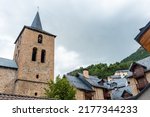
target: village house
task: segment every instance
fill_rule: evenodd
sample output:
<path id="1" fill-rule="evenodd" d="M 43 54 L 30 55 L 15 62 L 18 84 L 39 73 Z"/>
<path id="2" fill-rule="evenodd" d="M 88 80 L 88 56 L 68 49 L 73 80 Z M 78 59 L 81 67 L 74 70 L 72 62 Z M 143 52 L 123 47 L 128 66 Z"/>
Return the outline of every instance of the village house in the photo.
<path id="1" fill-rule="evenodd" d="M 24 26 L 20 33 L 19 34 L 15 42 L 15 48 L 13 60 L 6 59 L 4 58 L 0 58 L 0 93 L 4 94 L 2 93 L 17 95 L 30 96 L 41 97 L 45 96 L 44 93 L 44 88 L 47 87 L 47 83 L 50 79 L 54 81 L 54 43 L 56 36 L 50 33 L 43 30 L 39 14 L 39 12 L 37 12 L 37 13 L 31 25 L 32 26 Z"/>
<path id="2" fill-rule="evenodd" d="M 74 86 L 74 87 L 76 90 L 76 94 L 75 96 L 77 100 L 103 100 L 105 98 L 104 95 L 105 91 L 104 93 L 104 89 L 106 89 L 106 87 L 104 87 L 103 83 L 104 83 L 103 79 L 100 79 L 95 76 L 90 76 L 87 70 L 85 70 L 84 69 L 83 74 L 78 73 L 78 75 L 77 76 L 65 75 L 65 76 L 72 86 Z"/>
<path id="3" fill-rule="evenodd" d="M 131 65 L 129 70 L 133 72 L 133 75 L 129 76 L 129 78 L 130 86 L 132 87 L 133 95 L 134 95 L 132 99 L 150 99 L 150 89 L 149 91 L 150 83 L 150 57 L 148 57 L 144 59 L 139 61 L 135 62 Z M 150 40 L 149 42 L 150 38 L 150 22 L 148 22 L 145 26 L 141 28 L 139 33 L 138 34 L 135 38 L 136 41 L 145 49 L 149 52 L 150 52 Z"/>
<path id="4" fill-rule="evenodd" d="M 134 96 L 127 98 L 129 100 L 149 100 L 150 98 L 150 84 L 148 84 L 141 92 Z"/>
<path id="5" fill-rule="evenodd" d="M 128 84 L 126 77 L 122 78 L 116 79 L 114 79 L 110 81 L 108 81 L 104 83 L 105 87 L 107 87 L 107 89 L 109 93 L 112 100 L 117 100 L 124 99 L 128 98 L 132 96 L 132 92 L 131 88 Z"/>
<path id="6" fill-rule="evenodd" d="M 130 73 L 130 71 L 128 70 L 117 70 L 114 74 L 114 75 L 119 76 L 122 78 L 123 78 L 129 75 Z"/>
<path id="7" fill-rule="evenodd" d="M 113 74 L 115 75 L 108 76 L 107 79 L 109 81 L 113 80 L 127 77 L 133 73 L 128 70 L 118 70 Z"/>
<path id="8" fill-rule="evenodd" d="M 65 76 L 70 83 L 76 90 L 76 94 L 75 96 L 77 100 L 106 100 L 123 99 L 128 98 L 132 96 L 132 94 L 130 86 L 128 86 L 126 78 L 117 79 L 109 81 L 102 79 L 97 78 L 99 77 L 89 75 L 88 71 L 84 69 L 83 74 L 79 73 L 76 76 L 66 75 Z"/>
<path id="9" fill-rule="evenodd" d="M 129 70 L 134 73 L 132 75 L 128 77 L 128 82 L 130 87 L 131 87 L 133 95 L 134 96 L 140 93 L 150 82 L 150 57 L 146 57 L 148 58 L 145 58 L 136 62 L 133 62 L 130 67 Z"/>

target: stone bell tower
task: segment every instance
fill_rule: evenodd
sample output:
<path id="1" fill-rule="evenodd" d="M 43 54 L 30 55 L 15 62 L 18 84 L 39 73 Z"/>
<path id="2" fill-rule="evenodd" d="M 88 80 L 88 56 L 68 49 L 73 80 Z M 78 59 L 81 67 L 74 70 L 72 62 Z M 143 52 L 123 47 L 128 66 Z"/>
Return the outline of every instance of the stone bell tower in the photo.
<path id="1" fill-rule="evenodd" d="M 54 78 L 54 44 L 55 38 L 56 36 L 47 32 L 43 30 L 39 14 L 39 12 L 37 12 L 37 13 L 31 25 L 32 26 L 24 26 L 16 40 L 15 43 L 14 59 L 16 62 L 18 66 L 17 80 L 16 80 L 14 89 L 14 93 L 17 94 L 29 96 L 37 96 L 39 97 L 44 96 L 44 87 L 48 86 L 47 85 L 47 83 L 50 79 L 53 80 Z"/>

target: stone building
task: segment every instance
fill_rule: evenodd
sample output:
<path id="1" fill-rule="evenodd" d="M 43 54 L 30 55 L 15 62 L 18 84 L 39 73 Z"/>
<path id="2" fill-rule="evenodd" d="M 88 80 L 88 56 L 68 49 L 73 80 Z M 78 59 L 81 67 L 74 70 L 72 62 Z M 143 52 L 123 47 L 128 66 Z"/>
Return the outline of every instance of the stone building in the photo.
<path id="1" fill-rule="evenodd" d="M 130 67 L 129 70 L 134 73 L 132 75 L 128 77 L 128 82 L 132 90 L 133 96 L 134 96 L 138 94 L 143 90 L 144 90 L 145 87 L 149 84 L 150 84 L 150 57 L 146 57 L 148 58 L 145 58 L 136 62 L 133 62 Z"/>
<path id="2" fill-rule="evenodd" d="M 51 79 L 52 81 L 54 78 L 54 44 L 55 38 L 56 36 L 47 32 L 42 29 L 42 26 L 41 21 L 39 16 L 39 12 L 37 12 L 37 13 L 31 25 L 32 26 L 24 26 L 17 38 L 15 42 L 15 48 L 13 60 L 9 60 L 4 58 L 0 58 L 0 92 L 2 93 L 6 93 L 20 95 L 31 96 L 35 96 L 39 97 L 44 96 L 44 87 L 46 87 L 47 83 L 47 81 Z"/>
<path id="3" fill-rule="evenodd" d="M 98 77 L 89 75 L 88 71 L 84 69 L 83 74 L 79 73 L 75 76 L 67 75 L 65 76 L 72 86 L 76 89 L 76 93 L 75 98 L 78 100 L 108 100 L 125 99 L 132 96 L 131 87 L 127 85 L 127 82 L 126 78 L 122 78 L 109 81 L 108 81 L 105 79 L 99 79 Z"/>
<path id="4" fill-rule="evenodd" d="M 99 77 L 94 76 L 90 76 L 87 70 L 84 70 L 83 73 L 84 74 L 78 73 L 78 75 L 76 76 L 67 75 L 65 76 L 72 86 L 74 86 L 75 90 L 76 88 L 76 93 L 75 98 L 78 100 L 103 100 L 105 98 L 104 95 L 104 90 L 107 88 L 102 84 L 104 83 L 103 80 L 98 78 Z"/>

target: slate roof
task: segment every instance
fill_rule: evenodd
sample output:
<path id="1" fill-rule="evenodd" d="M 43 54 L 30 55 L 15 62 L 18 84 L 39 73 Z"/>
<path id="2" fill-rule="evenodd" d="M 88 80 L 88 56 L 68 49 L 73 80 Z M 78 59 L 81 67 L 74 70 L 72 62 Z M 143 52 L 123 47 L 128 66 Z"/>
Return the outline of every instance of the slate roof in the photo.
<path id="1" fill-rule="evenodd" d="M 100 87 L 100 86 L 99 82 L 103 80 L 96 77 L 90 76 L 90 77 L 86 79 L 91 85 L 96 87 Z"/>
<path id="2" fill-rule="evenodd" d="M 37 97 L 25 96 L 20 95 L 10 94 L 0 93 L 0 100 L 48 100 L 48 98 Z M 49 100 L 50 100 L 50 99 L 49 98 Z"/>
<path id="3" fill-rule="evenodd" d="M 42 30 L 42 26 L 39 14 L 39 12 L 37 12 L 35 17 L 31 25 L 31 27 L 41 30 Z"/>
<path id="4" fill-rule="evenodd" d="M 150 27 L 150 22 L 148 22 L 148 23 L 145 27 L 141 28 L 139 33 L 135 38 L 135 39 L 138 43 L 140 38 Z"/>
<path id="5" fill-rule="evenodd" d="M 148 71 L 149 69 L 150 71 L 150 56 L 148 57 L 147 57 L 141 60 L 140 60 L 136 62 L 146 67 Z"/>
<path id="6" fill-rule="evenodd" d="M 93 90 L 90 84 L 86 85 L 88 84 L 84 82 L 83 79 L 79 78 L 80 77 L 75 77 L 70 75 L 66 75 L 67 80 L 75 87 L 78 89 L 89 91 L 93 91 Z"/>
<path id="7" fill-rule="evenodd" d="M 112 99 L 114 100 L 125 99 L 122 97 L 124 92 L 126 91 L 128 93 L 132 95 L 131 87 L 127 86 L 127 87 L 120 88 L 115 90 L 112 90 L 111 100 Z"/>
<path id="8" fill-rule="evenodd" d="M 150 56 L 148 57 L 147 57 L 143 59 L 132 63 L 129 69 L 130 70 L 131 70 L 132 66 L 136 64 L 142 65 L 142 66 L 146 68 L 146 70 L 150 70 Z"/>
<path id="9" fill-rule="evenodd" d="M 87 82 L 91 85 L 95 87 L 98 87 L 105 88 L 103 84 L 102 86 L 99 82 L 103 81 L 101 80 L 103 79 L 99 79 L 99 78 L 95 76 L 90 76 L 90 74 L 88 78 L 86 78 L 82 75 L 84 74 L 79 73 L 79 77 L 80 77 L 86 81 L 84 82 Z"/>
<path id="10" fill-rule="evenodd" d="M 66 75 L 66 77 L 71 84 L 76 87 L 76 88 L 85 90 L 90 91 L 95 91 L 91 88 L 93 87 L 104 88 L 106 89 L 108 87 L 104 87 L 106 86 L 100 84 L 99 82 L 100 82 L 103 80 L 98 78 L 99 77 L 93 76 L 89 76 L 89 78 L 85 78 L 83 75 L 83 74 L 80 73 L 79 72 L 77 77 L 69 75 Z"/>
<path id="11" fill-rule="evenodd" d="M 56 35 L 54 35 L 48 32 L 43 30 L 42 27 L 42 26 L 40 18 L 39 13 L 38 11 L 37 13 L 31 25 L 32 26 L 24 26 L 17 38 L 15 42 L 14 43 L 15 45 L 18 40 L 20 36 L 25 29 L 26 28 L 37 32 L 45 34 L 51 36 L 56 37 Z"/>
<path id="12" fill-rule="evenodd" d="M 104 87 L 106 87 L 106 88 L 111 90 L 115 88 L 119 88 L 127 86 L 127 79 L 125 78 L 120 78 L 122 79 L 117 79 L 110 81 L 104 83 Z"/>
<path id="13" fill-rule="evenodd" d="M 13 60 L 2 58 L 0 58 L 0 67 L 2 67 L 14 69 L 18 69 L 18 67 L 15 61 Z"/>

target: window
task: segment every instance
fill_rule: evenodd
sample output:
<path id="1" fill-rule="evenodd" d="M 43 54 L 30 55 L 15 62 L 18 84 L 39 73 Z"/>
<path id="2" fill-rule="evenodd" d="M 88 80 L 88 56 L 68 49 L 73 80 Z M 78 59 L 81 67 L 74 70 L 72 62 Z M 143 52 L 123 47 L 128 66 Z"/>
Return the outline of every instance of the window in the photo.
<path id="1" fill-rule="evenodd" d="M 38 36 L 38 43 L 42 43 L 43 37 L 41 34 L 39 35 Z"/>
<path id="2" fill-rule="evenodd" d="M 37 96 L 37 92 L 35 92 L 35 96 Z"/>
<path id="3" fill-rule="evenodd" d="M 37 49 L 38 48 L 34 47 L 32 53 L 32 61 L 36 61 Z"/>
<path id="4" fill-rule="evenodd" d="M 45 63 L 45 60 L 46 52 L 47 51 L 43 50 L 41 52 L 41 63 Z"/>
<path id="5" fill-rule="evenodd" d="M 19 57 L 20 50 L 18 50 L 18 55 Z"/>
<path id="6" fill-rule="evenodd" d="M 36 75 L 37 80 L 39 77 L 39 75 Z"/>

